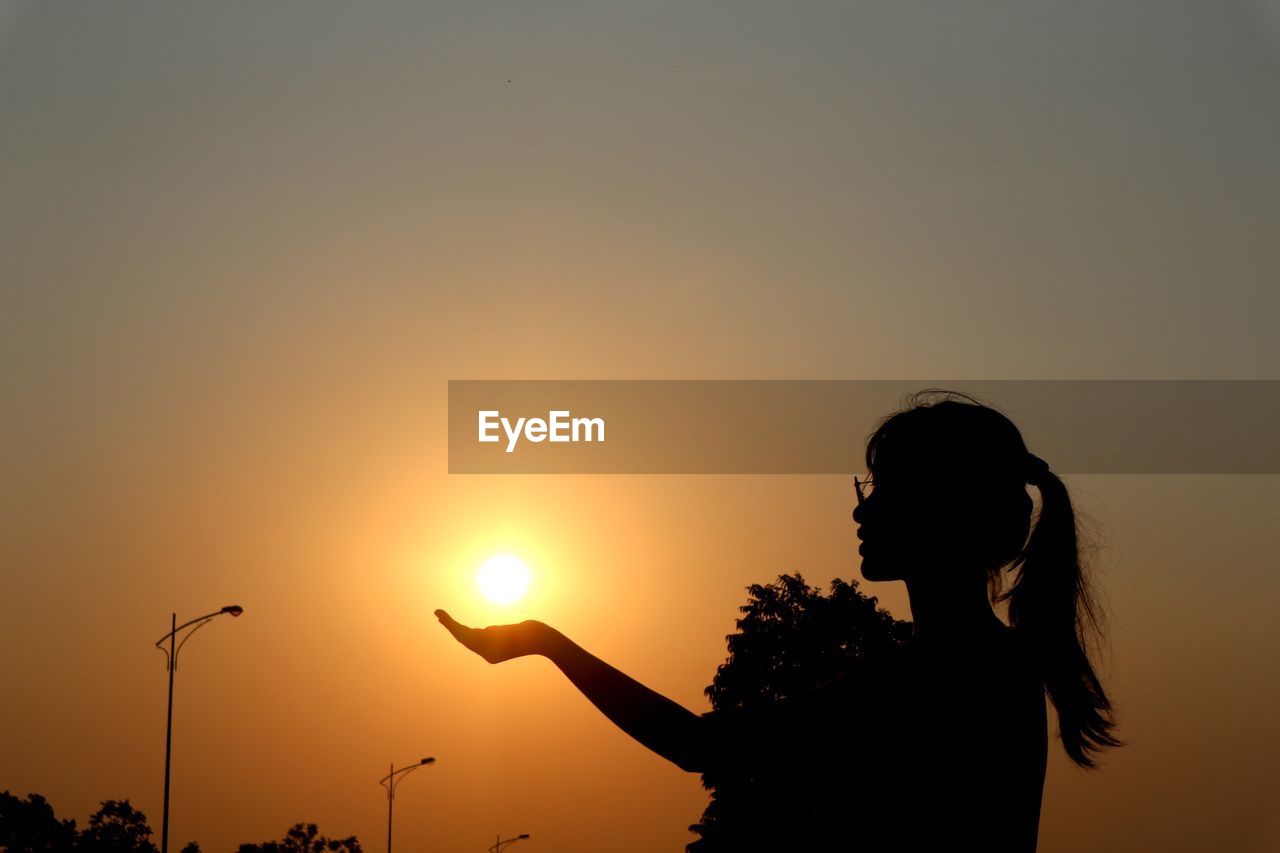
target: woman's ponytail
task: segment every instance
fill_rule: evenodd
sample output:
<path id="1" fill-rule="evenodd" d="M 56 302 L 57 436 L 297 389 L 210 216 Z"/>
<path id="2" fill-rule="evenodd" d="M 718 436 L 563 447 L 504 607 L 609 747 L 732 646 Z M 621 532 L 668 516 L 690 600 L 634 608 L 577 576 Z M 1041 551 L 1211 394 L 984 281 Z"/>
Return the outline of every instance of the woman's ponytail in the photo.
<path id="1" fill-rule="evenodd" d="M 1075 514 L 1065 485 L 1040 458 L 1028 453 L 1026 480 L 1038 488 L 1042 499 L 1039 517 L 1026 545 L 1010 567 L 1018 571 L 1016 581 L 1001 597 L 1009 600 L 1009 623 L 1029 641 L 1049 696 L 1058 713 L 1061 743 L 1072 760 L 1083 767 L 1094 767 L 1093 753 L 1123 744 L 1114 735 L 1111 705 L 1089 659 L 1087 638 L 1098 628 L 1098 613 L 1080 563 Z"/>

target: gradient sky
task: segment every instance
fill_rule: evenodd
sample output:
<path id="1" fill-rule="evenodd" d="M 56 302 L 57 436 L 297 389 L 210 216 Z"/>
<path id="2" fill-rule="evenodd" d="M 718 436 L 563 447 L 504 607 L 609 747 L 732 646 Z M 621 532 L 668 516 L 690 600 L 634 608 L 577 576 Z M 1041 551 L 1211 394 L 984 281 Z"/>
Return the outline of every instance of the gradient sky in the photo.
<path id="1" fill-rule="evenodd" d="M 396 832 L 401 849 L 480 850 L 497 834 L 532 833 L 531 850 L 680 850 L 707 800 L 697 781 L 617 733 L 544 659 L 490 667 L 452 642 L 430 614 L 438 606 L 471 623 L 540 617 L 632 675 L 699 712 L 747 585 L 798 569 L 814 583 L 857 576 L 851 483 L 832 477 L 451 477 L 446 474 L 446 380 L 468 378 L 1279 378 L 1280 8 L 1274 3 L 589 3 L 383 4 L 6 4 L 0 7 L 0 242 L 3 510 L 0 562 L 0 790 L 41 793 L 82 824 L 100 799 L 128 797 L 160 827 L 166 677 L 155 642 L 169 622 L 239 602 L 246 615 L 209 626 L 182 653 L 175 712 L 173 839 L 217 851 L 278 836 L 300 819 L 378 850 L 384 840 L 386 764 L 438 757 L 399 789 Z M 1070 768 L 1054 743 L 1042 816 L 1041 851 L 1266 851 L 1280 848 L 1280 647 L 1276 477 L 1078 477 L 1069 482 L 1096 527 L 1097 569 L 1114 623 L 1105 669 L 1129 741 L 1096 775 Z M 536 571 L 534 595 L 506 611 L 479 600 L 468 579 L 483 558 L 500 550 L 521 553 Z M 901 584 L 866 584 L 897 616 L 909 616 Z"/>

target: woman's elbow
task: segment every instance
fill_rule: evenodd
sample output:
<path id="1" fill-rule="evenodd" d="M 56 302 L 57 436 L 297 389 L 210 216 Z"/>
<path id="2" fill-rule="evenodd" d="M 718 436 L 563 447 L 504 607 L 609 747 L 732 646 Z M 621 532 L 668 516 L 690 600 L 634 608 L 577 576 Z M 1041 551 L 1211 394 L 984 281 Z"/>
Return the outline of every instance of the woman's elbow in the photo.
<path id="1" fill-rule="evenodd" d="M 704 773 L 711 764 L 712 743 L 714 738 L 713 728 L 704 717 L 694 717 L 690 724 L 681 728 L 680 736 L 676 742 L 669 744 L 667 749 L 662 751 L 662 755 L 686 773 Z"/>
<path id="2" fill-rule="evenodd" d="M 683 771 L 690 773 L 704 773 L 709 763 L 704 753 L 697 749 L 691 749 L 672 754 L 668 754 L 664 756 Z"/>

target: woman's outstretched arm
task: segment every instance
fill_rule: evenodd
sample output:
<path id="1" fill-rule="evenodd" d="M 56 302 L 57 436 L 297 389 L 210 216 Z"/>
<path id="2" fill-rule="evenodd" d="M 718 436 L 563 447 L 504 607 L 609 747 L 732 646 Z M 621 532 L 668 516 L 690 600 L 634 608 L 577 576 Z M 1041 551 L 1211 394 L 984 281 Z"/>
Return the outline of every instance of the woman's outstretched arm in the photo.
<path id="1" fill-rule="evenodd" d="M 611 721 L 640 743 L 689 772 L 700 772 L 705 768 L 708 736 L 706 720 L 642 684 L 589 653 L 555 629 L 536 621 L 474 629 L 459 623 L 442 610 L 436 610 L 437 617 L 459 642 L 492 664 L 526 655 L 542 655 L 550 659 L 587 698 Z"/>

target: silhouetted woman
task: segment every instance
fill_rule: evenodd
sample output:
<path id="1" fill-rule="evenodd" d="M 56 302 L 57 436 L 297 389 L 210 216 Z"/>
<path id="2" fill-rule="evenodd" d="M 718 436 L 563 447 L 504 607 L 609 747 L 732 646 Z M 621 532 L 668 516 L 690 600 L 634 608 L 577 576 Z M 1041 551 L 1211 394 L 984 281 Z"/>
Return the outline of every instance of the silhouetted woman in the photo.
<path id="1" fill-rule="evenodd" d="M 1080 564 L 1075 515 L 1064 483 L 1027 449 L 1015 424 L 995 410 L 955 393 L 936 400 L 927 393 L 881 423 L 866 445 L 867 483 L 855 480 L 862 575 L 870 581 L 904 580 L 913 616 L 913 638 L 890 655 L 858 659 L 839 677 L 806 694 L 752 710 L 695 714 L 623 674 L 548 626 L 536 621 L 473 630 L 439 610 L 436 615 L 460 642 L 492 663 L 534 653 L 547 656 L 596 707 L 633 738 L 687 771 L 753 774 L 773 779 L 774 801 L 763 803 L 738 841 L 748 849 L 944 850 L 1035 851 L 1047 752 L 1046 693 L 1058 712 L 1060 744 L 1076 765 L 1094 767 L 1093 754 L 1121 743 L 1114 735 L 1111 706 L 1089 658 L 1087 636 L 1100 626 Z M 1034 486 L 1042 502 L 1032 529 L 1034 506 L 1027 485 Z M 993 610 L 993 602 L 1008 602 L 1007 625 Z"/>

